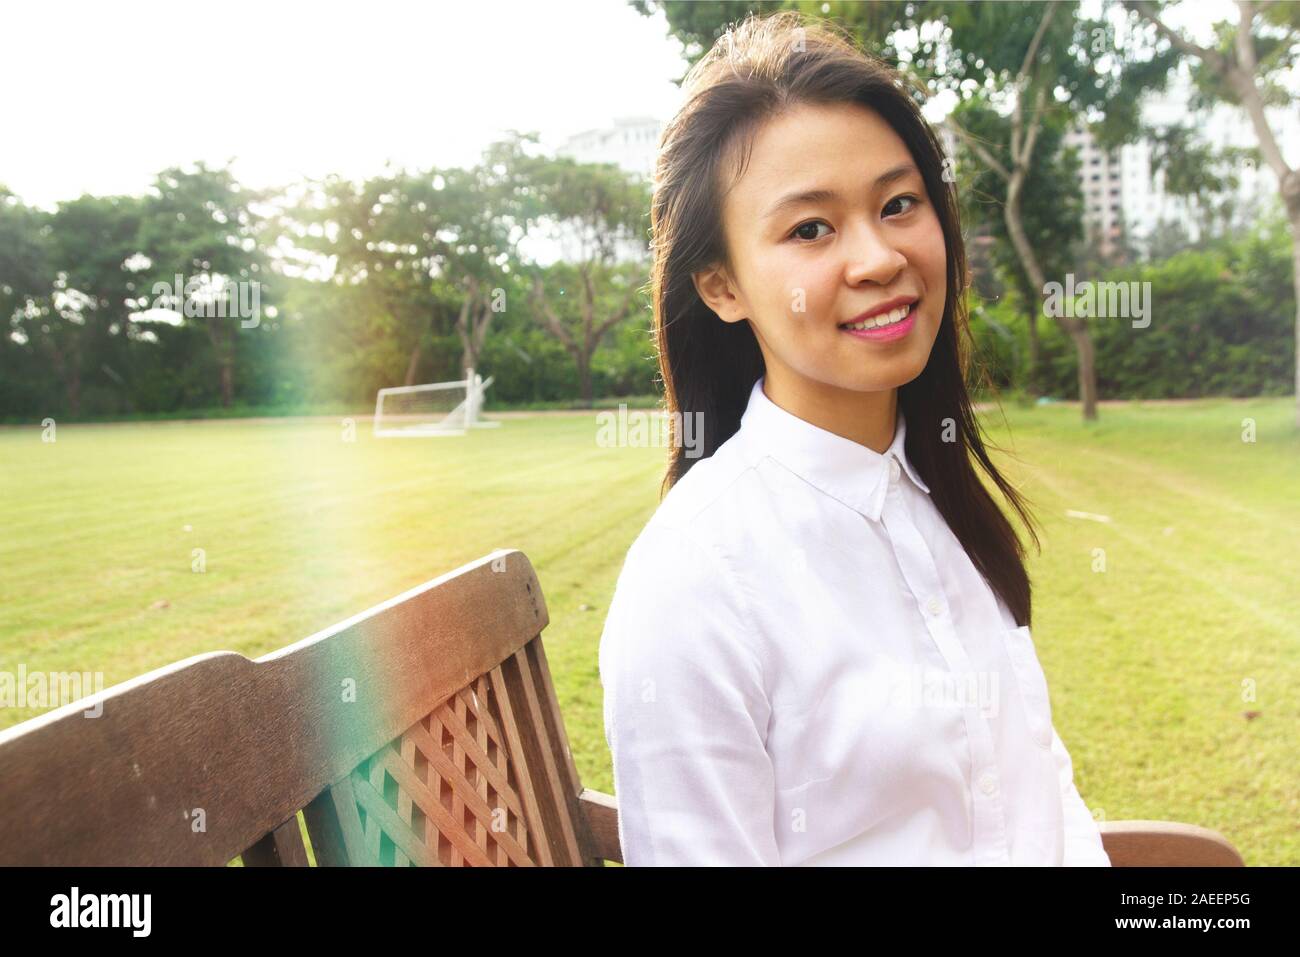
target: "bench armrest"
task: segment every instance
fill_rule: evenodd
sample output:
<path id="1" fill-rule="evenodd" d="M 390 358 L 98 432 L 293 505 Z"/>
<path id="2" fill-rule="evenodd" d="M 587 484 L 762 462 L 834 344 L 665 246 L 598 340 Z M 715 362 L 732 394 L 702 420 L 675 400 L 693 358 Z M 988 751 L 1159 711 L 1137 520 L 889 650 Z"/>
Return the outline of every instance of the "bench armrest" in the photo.
<path id="1" fill-rule="evenodd" d="M 1185 823 L 1143 820 L 1122 820 L 1099 823 L 1104 848 L 1114 867 L 1154 866 L 1244 866 L 1244 861 L 1233 845 L 1222 835 L 1210 829 Z M 614 796 L 585 787 L 579 797 L 579 805 L 593 837 L 596 856 L 604 860 L 623 863 L 619 842 L 617 801 Z"/>
<path id="2" fill-rule="evenodd" d="M 1211 829 L 1186 823 L 1146 820 L 1122 820 L 1098 823 L 1104 847 L 1114 866 L 1130 867 L 1153 866 L 1199 866 L 1204 867 L 1245 866 L 1243 858 L 1233 845 L 1220 833 Z"/>
<path id="3" fill-rule="evenodd" d="M 583 788 L 579 796 L 579 809 L 586 819 L 589 831 L 592 836 L 595 856 L 604 861 L 623 863 L 618 831 L 618 817 L 617 802 L 614 796 L 588 788 Z"/>

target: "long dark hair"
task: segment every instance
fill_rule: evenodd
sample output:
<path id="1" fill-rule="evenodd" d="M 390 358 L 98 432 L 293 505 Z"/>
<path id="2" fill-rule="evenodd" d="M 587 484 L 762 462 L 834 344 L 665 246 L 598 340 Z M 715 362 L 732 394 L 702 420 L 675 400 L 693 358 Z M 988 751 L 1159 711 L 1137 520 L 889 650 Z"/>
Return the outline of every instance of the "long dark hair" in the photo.
<path id="1" fill-rule="evenodd" d="M 990 462 L 966 385 L 973 353 L 966 299 L 969 283 L 954 177 L 946 176 L 943 149 L 912 96 L 923 92 L 899 72 L 862 50 L 840 29 L 789 10 L 763 17 L 750 16 L 727 31 L 689 72 L 684 83 L 685 104 L 664 130 L 659 141 L 651 214 L 654 329 L 667 415 L 674 432 L 661 498 L 699 460 L 710 455 L 737 431 L 753 385 L 764 372 L 763 356 L 749 322 L 724 323 L 698 296 L 692 273 L 729 260 L 721 224 L 721 167 L 732 146 L 740 145 L 737 177 L 743 170 L 756 132 L 765 120 L 795 104 L 857 103 L 873 109 L 899 134 L 919 167 L 941 224 L 947 248 L 947 295 L 939 332 L 923 372 L 899 388 L 899 403 L 907 423 L 906 454 L 931 491 L 931 499 L 975 565 L 1021 626 L 1030 623 L 1031 593 L 1021 540 L 976 473 L 975 460 L 1015 509 L 1038 545 L 1027 503 Z M 676 427 L 685 411 L 702 414 L 702 447 L 696 457 L 686 457 Z M 945 426 L 955 441 L 944 441 Z M 988 381 L 982 365 L 975 372 Z"/>

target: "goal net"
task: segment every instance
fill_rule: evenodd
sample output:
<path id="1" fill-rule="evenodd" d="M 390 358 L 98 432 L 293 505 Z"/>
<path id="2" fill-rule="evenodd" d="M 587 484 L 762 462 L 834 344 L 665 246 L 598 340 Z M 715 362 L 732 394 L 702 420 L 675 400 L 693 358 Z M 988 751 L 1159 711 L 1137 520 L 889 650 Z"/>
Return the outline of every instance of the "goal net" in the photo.
<path id="1" fill-rule="evenodd" d="M 480 413 L 484 392 L 493 381 L 493 376 L 485 380 L 470 369 L 465 380 L 381 389 L 377 394 L 373 425 L 374 435 L 378 437 L 410 437 L 463 435 L 468 428 L 498 427 L 500 422 L 481 420 Z"/>

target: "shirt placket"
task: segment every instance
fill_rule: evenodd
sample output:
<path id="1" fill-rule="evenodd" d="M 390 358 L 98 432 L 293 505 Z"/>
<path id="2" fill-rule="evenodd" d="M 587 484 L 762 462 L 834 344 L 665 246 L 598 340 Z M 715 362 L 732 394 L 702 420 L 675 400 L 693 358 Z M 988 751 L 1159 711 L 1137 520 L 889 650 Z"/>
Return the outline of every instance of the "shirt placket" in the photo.
<path id="1" fill-rule="evenodd" d="M 891 455 L 888 460 L 887 485 L 881 516 L 903 576 L 917 602 L 928 631 L 943 658 L 950 676 L 969 673 L 973 670 L 966 649 L 958 639 L 935 561 L 907 507 L 900 486 L 900 464 Z M 969 701 L 963 703 L 962 712 L 970 748 L 974 845 L 977 866 L 996 866 L 1010 863 L 1000 782 L 991 730 L 985 717 Z"/>

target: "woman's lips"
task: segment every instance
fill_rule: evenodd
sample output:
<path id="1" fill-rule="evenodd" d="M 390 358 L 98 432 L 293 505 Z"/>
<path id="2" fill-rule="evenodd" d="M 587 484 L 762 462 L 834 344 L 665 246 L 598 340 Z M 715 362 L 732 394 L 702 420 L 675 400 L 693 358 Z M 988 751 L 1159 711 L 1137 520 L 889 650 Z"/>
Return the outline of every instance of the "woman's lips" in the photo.
<path id="1" fill-rule="evenodd" d="M 868 329 L 861 329 L 841 328 L 841 332 L 857 338 L 878 341 L 888 341 L 898 339 L 907 335 L 915 325 L 915 318 L 919 300 L 912 304 L 906 316 L 901 320 L 885 326 Z"/>

